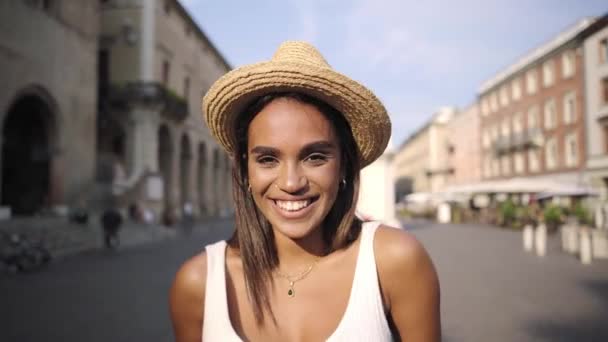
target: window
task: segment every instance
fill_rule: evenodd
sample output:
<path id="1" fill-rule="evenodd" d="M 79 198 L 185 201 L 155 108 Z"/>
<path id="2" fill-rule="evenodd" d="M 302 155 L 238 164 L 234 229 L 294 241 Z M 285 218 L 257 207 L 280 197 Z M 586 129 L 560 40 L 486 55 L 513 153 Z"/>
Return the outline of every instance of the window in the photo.
<path id="1" fill-rule="evenodd" d="M 505 118 L 502 123 L 501 126 L 501 135 L 504 137 L 509 137 L 510 133 L 510 127 L 509 118 Z"/>
<path id="2" fill-rule="evenodd" d="M 169 83 L 170 71 L 170 65 L 168 61 L 166 59 L 164 62 L 163 60 L 162 71 L 162 84 L 166 87 L 168 87 Z"/>
<path id="3" fill-rule="evenodd" d="M 545 146 L 545 165 L 548 170 L 556 169 L 557 165 L 557 143 L 555 138 L 550 138 L 547 142 Z"/>
<path id="4" fill-rule="evenodd" d="M 536 70 L 532 69 L 533 70 L 529 70 L 526 74 L 526 90 L 528 94 L 533 94 L 535 93 L 537 89 L 537 85 Z"/>
<path id="5" fill-rule="evenodd" d="M 492 176 L 495 177 L 500 176 L 500 162 L 498 158 L 493 158 L 492 163 Z"/>
<path id="6" fill-rule="evenodd" d="M 484 159 L 484 178 L 488 178 L 492 177 L 492 171 L 491 158 L 490 156 L 486 156 Z"/>
<path id="7" fill-rule="evenodd" d="M 498 109 L 498 101 L 496 92 L 493 92 L 490 96 L 490 108 L 492 113 L 496 112 Z"/>
<path id="8" fill-rule="evenodd" d="M 510 166 L 511 166 L 510 163 L 509 156 L 507 155 L 503 156 L 502 156 L 500 161 L 501 163 L 501 172 L 503 176 L 506 176 L 510 174 L 511 173 Z"/>
<path id="9" fill-rule="evenodd" d="M 608 105 L 608 77 L 606 77 L 602 79 L 601 84 L 603 105 Z"/>
<path id="10" fill-rule="evenodd" d="M 519 113 L 514 114 L 513 119 L 513 132 L 516 133 L 521 133 L 523 130 L 523 115 L 521 112 L 517 112 Z"/>
<path id="11" fill-rule="evenodd" d="M 489 148 L 491 144 L 490 137 L 490 135 L 487 129 L 485 130 L 484 131 L 482 137 L 482 146 L 485 148 Z"/>
<path id="12" fill-rule="evenodd" d="M 521 98 L 521 87 L 520 80 L 518 79 L 514 79 L 512 82 L 512 97 L 515 102 Z"/>
<path id="13" fill-rule="evenodd" d="M 489 114 L 488 101 L 487 97 L 483 97 L 481 101 L 481 110 L 482 116 L 486 116 Z"/>
<path id="14" fill-rule="evenodd" d="M 604 153 L 607 154 L 608 154 L 608 123 L 604 123 L 604 124 L 602 127 L 602 128 L 604 135 Z"/>
<path id="15" fill-rule="evenodd" d="M 608 61 L 608 38 L 604 38 L 604 39 L 600 41 L 599 51 L 600 53 L 600 63 L 607 63 Z"/>
<path id="16" fill-rule="evenodd" d="M 575 92 L 571 91 L 564 96 L 563 109 L 564 116 L 563 121 L 564 119 L 564 124 L 570 124 L 575 122 L 576 120 L 576 108 L 575 104 L 576 99 Z"/>
<path id="17" fill-rule="evenodd" d="M 540 169 L 539 155 L 539 151 L 537 150 L 528 150 L 528 168 L 530 172 L 538 172 Z"/>
<path id="18" fill-rule="evenodd" d="M 535 105 L 531 107 L 528 111 L 527 122 L 527 129 L 531 129 L 539 127 L 539 107 Z"/>
<path id="19" fill-rule="evenodd" d="M 42 6 L 45 11 L 50 11 L 52 9 L 53 3 L 55 1 L 51 0 L 43 0 L 42 2 Z"/>
<path id="20" fill-rule="evenodd" d="M 577 137 L 576 133 L 570 133 L 565 138 L 566 166 L 571 167 L 575 167 L 578 163 L 578 146 Z"/>
<path id="21" fill-rule="evenodd" d="M 557 121 L 555 105 L 555 100 L 551 99 L 546 102 L 545 101 L 544 110 L 544 125 L 545 129 L 549 130 L 554 129 L 557 125 Z"/>
<path id="22" fill-rule="evenodd" d="M 491 128 L 491 138 L 492 142 L 494 142 L 498 140 L 498 127 L 499 126 L 495 125 Z"/>
<path id="23" fill-rule="evenodd" d="M 509 101 L 508 90 L 506 86 L 502 86 L 500 90 L 500 103 L 502 107 L 506 107 L 509 103 Z"/>
<path id="24" fill-rule="evenodd" d="M 514 157 L 515 171 L 516 174 L 520 174 L 524 173 L 524 154 L 521 152 L 517 152 L 519 153 L 515 153 Z"/>
<path id="25" fill-rule="evenodd" d="M 575 66 L 575 56 L 574 51 L 568 51 L 563 53 L 562 58 L 562 72 L 563 78 L 567 78 L 572 76 L 573 74 L 574 76 Z"/>
<path id="26" fill-rule="evenodd" d="M 553 85 L 554 81 L 554 64 L 552 60 L 550 60 L 543 63 L 542 71 L 543 77 L 543 86 L 546 87 Z"/>

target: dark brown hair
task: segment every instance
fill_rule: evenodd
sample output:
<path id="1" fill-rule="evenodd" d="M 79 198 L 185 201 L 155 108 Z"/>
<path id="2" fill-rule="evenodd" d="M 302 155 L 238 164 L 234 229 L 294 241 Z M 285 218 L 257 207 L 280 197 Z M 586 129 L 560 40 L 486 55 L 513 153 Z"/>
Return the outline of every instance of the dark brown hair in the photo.
<path id="1" fill-rule="evenodd" d="M 291 92 L 278 92 L 263 96 L 253 101 L 237 118 L 235 128 L 237 143 L 232 158 L 234 163 L 233 172 L 233 195 L 235 203 L 236 230 L 230 242 L 234 246 L 238 248 L 242 261 L 247 292 L 258 324 L 263 323 L 265 314 L 269 312 L 274 321 L 268 292 L 273 270 L 278 266 L 278 260 L 273 231 L 270 224 L 257 207 L 249 190 L 247 169 L 248 139 L 248 129 L 252 120 L 263 108 L 276 99 L 285 98 L 315 106 L 331 123 L 338 137 L 341 154 L 341 172 L 347 184 L 341 186 L 337 197 L 332 207 L 322 223 L 324 240 L 329 252 L 346 247 L 359 237 L 361 222 L 355 215 L 355 211 L 359 188 L 360 156 L 350 126 L 342 114 L 325 102 L 307 95 Z"/>

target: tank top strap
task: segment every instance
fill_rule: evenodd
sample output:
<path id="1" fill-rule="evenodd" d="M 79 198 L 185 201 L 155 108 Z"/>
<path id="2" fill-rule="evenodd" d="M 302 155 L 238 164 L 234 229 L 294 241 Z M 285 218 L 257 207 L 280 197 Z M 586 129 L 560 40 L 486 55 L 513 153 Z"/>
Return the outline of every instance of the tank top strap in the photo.
<path id="1" fill-rule="evenodd" d="M 365 304 L 370 306 L 375 306 L 379 304 L 383 306 L 380 293 L 380 289 L 378 281 L 376 264 L 374 250 L 374 239 L 375 233 L 381 222 L 375 221 L 362 223 L 361 238 L 353 288 L 356 293 L 355 298 L 364 298 L 366 302 Z"/>
<path id="2" fill-rule="evenodd" d="M 202 335 L 204 341 L 216 340 L 216 336 L 234 336 L 230 321 L 227 302 L 226 285 L 225 256 L 226 244 L 225 240 L 206 246 L 207 268 L 205 293 L 204 314 L 203 330 Z"/>

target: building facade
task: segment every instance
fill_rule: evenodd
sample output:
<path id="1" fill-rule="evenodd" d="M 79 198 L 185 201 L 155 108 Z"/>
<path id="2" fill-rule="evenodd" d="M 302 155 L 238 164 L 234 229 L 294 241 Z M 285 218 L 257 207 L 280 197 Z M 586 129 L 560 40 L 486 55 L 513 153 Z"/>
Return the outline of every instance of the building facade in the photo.
<path id="1" fill-rule="evenodd" d="M 105 192 L 111 191 L 125 205 L 137 204 L 150 209 L 167 220 L 172 221 L 188 210 L 196 216 L 224 215 L 231 210 L 231 167 L 228 157 L 211 136 L 202 118 L 201 105 L 202 96 L 216 79 L 231 69 L 230 66 L 177 0 L 109 0 L 102 3 L 101 32 L 99 55 L 99 87 L 100 91 L 99 134 L 101 138 L 98 146 L 99 160 L 98 170 L 106 184 Z"/>
<path id="2" fill-rule="evenodd" d="M 446 130 L 448 145 L 448 152 L 447 156 L 448 160 L 447 165 L 449 165 L 453 171 L 449 174 L 446 180 L 446 186 L 458 186 L 476 183 L 481 180 L 481 148 L 479 144 L 480 121 L 477 104 L 475 103 L 462 110 L 459 110 L 447 124 Z"/>
<path id="3" fill-rule="evenodd" d="M 455 114 L 455 109 L 451 107 L 444 107 L 439 110 L 427 124 L 407 139 L 400 147 L 396 153 L 393 160 L 397 191 L 397 200 L 408 193 L 417 192 L 437 192 L 444 188 L 448 182 L 448 179 L 453 172 L 452 168 L 449 164 L 449 156 L 453 150 L 449 145 L 447 124 Z"/>
<path id="4" fill-rule="evenodd" d="M 592 187 L 599 190 L 601 197 L 604 201 L 608 201 L 608 17 L 604 16 L 584 33 L 583 53 L 584 59 L 586 99 L 585 103 L 586 115 L 586 162 L 587 174 Z"/>
<path id="5" fill-rule="evenodd" d="M 577 36 L 593 23 L 594 19 L 585 19 L 534 50 L 483 84 L 479 91 L 481 159 L 482 163 L 482 179 L 487 180 L 504 180 L 516 177 L 535 179 L 550 179 L 566 185 L 581 185 L 586 183 L 584 172 L 587 141 L 585 139 L 585 94 L 582 45 Z"/>
<path id="6" fill-rule="evenodd" d="M 0 72 L 2 79 L 0 86 L 0 139 L 2 143 L 0 155 L 0 204 L 4 216 L 38 214 L 50 209 L 63 209 L 68 205 L 78 202 L 87 194 L 95 176 L 95 167 L 97 83 L 96 71 L 99 24 L 99 6 L 97 1 L 75 1 L 7 0 L 0 3 Z"/>

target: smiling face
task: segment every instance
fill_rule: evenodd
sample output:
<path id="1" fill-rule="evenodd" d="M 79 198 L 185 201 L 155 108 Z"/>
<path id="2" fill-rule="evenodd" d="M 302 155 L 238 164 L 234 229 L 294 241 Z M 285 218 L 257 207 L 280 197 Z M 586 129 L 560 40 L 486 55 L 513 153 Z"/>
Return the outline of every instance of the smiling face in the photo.
<path id="1" fill-rule="evenodd" d="M 276 233 L 295 240 L 305 237 L 319 229 L 324 219 L 332 207 L 338 194 L 341 177 L 341 158 L 339 141 L 334 128 L 330 122 L 315 106 L 287 98 L 278 98 L 266 105 L 252 120 L 248 129 L 247 152 L 247 167 L 252 195 L 257 207 L 270 223 Z"/>

